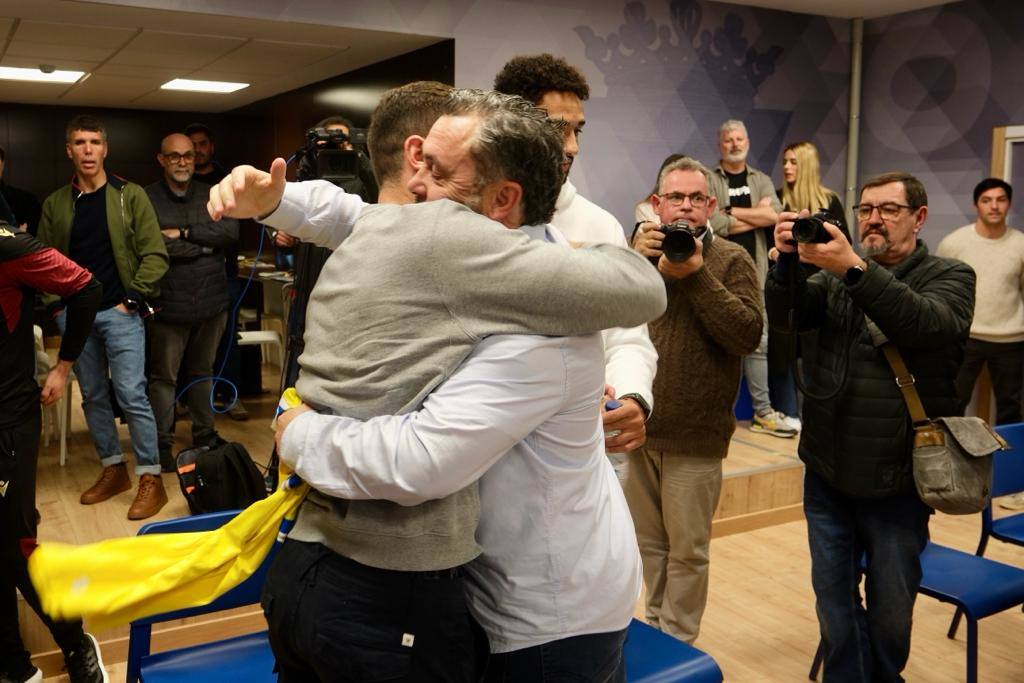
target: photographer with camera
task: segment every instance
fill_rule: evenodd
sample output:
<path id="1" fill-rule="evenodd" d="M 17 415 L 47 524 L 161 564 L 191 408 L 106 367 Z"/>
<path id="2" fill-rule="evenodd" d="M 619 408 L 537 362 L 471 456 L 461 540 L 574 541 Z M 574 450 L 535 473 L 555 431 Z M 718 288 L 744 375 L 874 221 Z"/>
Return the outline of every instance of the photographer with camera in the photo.
<path id="1" fill-rule="evenodd" d="M 721 492 L 722 466 L 735 425 L 733 408 L 739 384 L 742 357 L 757 348 L 762 330 L 761 294 L 753 261 L 741 246 L 716 236 L 707 223 L 716 206 L 716 198 L 709 194 L 709 171 L 696 160 L 684 157 L 663 167 L 652 203 L 663 227 L 638 234 L 634 248 L 655 261 L 665 280 L 668 299 L 667 313 L 648 325 L 659 359 L 653 394 L 659 409 L 647 424 L 647 443 L 631 453 L 625 489 L 643 559 L 647 622 L 690 644 L 696 639 L 707 598 L 711 520 Z"/>
<path id="2" fill-rule="evenodd" d="M 320 121 L 306 133 L 307 143 L 297 154 L 300 158 L 297 180 L 327 180 L 352 195 L 357 195 L 367 202 L 377 201 L 378 189 L 367 154 L 361 148 L 365 147 L 365 131 L 356 132 L 349 120 L 339 116 L 330 116 Z M 301 241 L 283 232 L 276 232 L 274 244 L 280 248 L 294 248 L 294 295 L 288 321 L 287 359 L 282 374 L 282 389 L 294 385 L 298 375 L 298 359 L 304 348 L 303 338 L 309 297 L 332 250 Z"/>
<path id="3" fill-rule="evenodd" d="M 930 255 L 918 237 L 928 213 L 926 189 L 914 176 L 904 173 L 887 173 L 864 183 L 860 204 L 854 207 L 866 260 L 859 257 L 834 223 L 808 219 L 808 211 L 781 213 L 773 237 L 781 256 L 766 285 L 766 304 L 770 325 L 785 332 L 818 329 L 819 343 L 815 361 L 806 363 L 815 400 L 805 401 L 799 455 L 806 465 L 804 504 L 810 546 L 812 577 L 824 651 L 825 680 L 897 681 L 909 655 L 912 611 L 921 576 L 919 556 L 928 539 L 929 509 L 916 494 L 912 466 L 913 429 L 908 409 L 876 335 L 869 334 L 867 319 L 902 353 L 929 418 L 957 415 L 960 410 L 954 383 L 972 320 L 975 273 L 963 263 Z M 859 590 L 862 555 L 866 556 L 866 606 L 862 606 Z M 816 265 L 821 271 L 807 278 L 799 263 Z"/>

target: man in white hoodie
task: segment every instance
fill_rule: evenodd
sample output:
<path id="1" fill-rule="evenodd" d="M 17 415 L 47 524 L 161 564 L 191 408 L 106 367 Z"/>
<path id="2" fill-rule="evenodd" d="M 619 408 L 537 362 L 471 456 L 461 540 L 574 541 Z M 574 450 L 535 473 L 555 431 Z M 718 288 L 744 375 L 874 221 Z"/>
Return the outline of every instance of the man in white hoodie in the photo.
<path id="1" fill-rule="evenodd" d="M 623 228 L 612 214 L 580 195 L 567 176 L 579 151 L 579 139 L 585 124 L 583 102 L 589 98 L 589 87 L 582 73 L 562 59 L 546 53 L 516 57 L 507 62 L 495 78 L 494 89 L 499 92 L 521 96 L 547 112 L 550 118 L 566 120 L 563 169 L 564 179 L 551 224 L 573 243 L 584 244 L 607 243 L 627 247 Z M 606 449 L 612 458 L 621 479 L 624 475 L 624 453 L 642 446 L 646 438 L 645 424 L 653 407 L 652 387 L 658 356 L 650 340 L 646 324 L 633 328 L 614 328 L 603 332 L 608 398 L 616 398 L 621 405 L 604 413 L 604 424 L 607 434 Z"/>

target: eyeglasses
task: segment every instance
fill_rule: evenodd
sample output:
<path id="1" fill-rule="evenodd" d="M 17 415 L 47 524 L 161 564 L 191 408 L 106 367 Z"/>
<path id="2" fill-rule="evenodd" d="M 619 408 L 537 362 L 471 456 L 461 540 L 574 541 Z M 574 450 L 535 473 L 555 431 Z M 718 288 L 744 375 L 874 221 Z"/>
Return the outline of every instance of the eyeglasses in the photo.
<path id="1" fill-rule="evenodd" d="M 161 152 L 161 154 L 170 164 L 178 164 L 183 160 L 187 163 L 193 163 L 196 156 L 194 152 L 188 152 L 183 154 L 175 153 L 177 152 L 165 153 Z"/>
<path id="2" fill-rule="evenodd" d="M 864 204 L 859 204 L 854 207 L 855 214 L 858 220 L 868 220 L 875 209 L 877 209 L 882 220 L 896 220 L 899 216 L 902 209 L 913 210 L 912 206 L 893 203 L 884 203 L 880 205 Z"/>
<path id="3" fill-rule="evenodd" d="M 684 200 L 688 199 L 694 208 L 702 208 L 708 203 L 708 196 L 699 192 L 688 194 L 673 192 L 671 193 L 661 194 L 657 195 L 668 204 L 677 207 L 683 205 Z"/>

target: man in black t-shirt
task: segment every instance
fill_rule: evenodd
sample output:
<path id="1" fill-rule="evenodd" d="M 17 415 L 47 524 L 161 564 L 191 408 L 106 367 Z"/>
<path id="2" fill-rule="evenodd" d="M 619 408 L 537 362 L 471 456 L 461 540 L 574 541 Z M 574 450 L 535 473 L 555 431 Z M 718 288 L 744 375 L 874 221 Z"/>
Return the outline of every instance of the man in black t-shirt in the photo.
<path id="1" fill-rule="evenodd" d="M 763 291 L 768 269 L 768 250 L 772 243 L 772 236 L 778 213 L 782 209 L 770 177 L 746 164 L 750 143 L 744 123 L 737 120 L 728 120 L 720 127 L 718 141 L 721 159 L 711 176 L 710 191 L 717 199 L 718 210 L 711 217 L 710 224 L 717 233 L 744 247 L 754 260 L 760 284 Z M 791 439 L 799 432 L 794 423 L 772 407 L 769 396 L 767 354 L 768 326 L 764 325 L 758 350 L 743 359 L 743 371 L 753 403 L 754 413 L 751 430 Z"/>

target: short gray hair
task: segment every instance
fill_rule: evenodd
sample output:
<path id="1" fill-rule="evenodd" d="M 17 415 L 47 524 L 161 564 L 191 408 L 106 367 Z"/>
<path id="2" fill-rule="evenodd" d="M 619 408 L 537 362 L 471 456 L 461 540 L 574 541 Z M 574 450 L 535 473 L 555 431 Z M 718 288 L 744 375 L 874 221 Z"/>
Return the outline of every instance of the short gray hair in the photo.
<path id="1" fill-rule="evenodd" d="M 726 120 L 720 127 L 719 132 L 719 138 L 726 132 L 736 129 L 742 130 L 745 135 L 749 136 L 747 129 L 743 121 L 734 119 Z"/>
<path id="2" fill-rule="evenodd" d="M 657 191 L 660 192 L 662 184 L 667 175 L 675 171 L 692 171 L 701 173 L 704 177 L 710 192 L 711 177 L 710 170 L 697 160 L 686 156 L 671 162 L 664 167 L 659 174 L 657 186 Z"/>
<path id="3" fill-rule="evenodd" d="M 478 116 L 479 122 L 469 148 L 479 173 L 477 188 L 498 180 L 509 180 L 519 184 L 523 191 L 522 203 L 523 223 L 527 225 L 545 224 L 551 220 L 562 182 L 561 165 L 564 159 L 563 122 L 549 119 L 546 112 L 519 96 L 472 89 L 454 89 L 449 96 L 445 108 L 449 116 Z"/>

